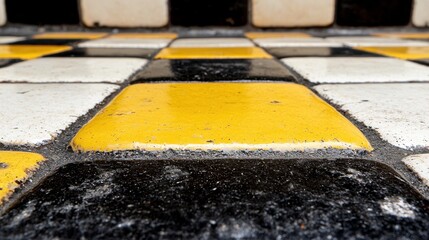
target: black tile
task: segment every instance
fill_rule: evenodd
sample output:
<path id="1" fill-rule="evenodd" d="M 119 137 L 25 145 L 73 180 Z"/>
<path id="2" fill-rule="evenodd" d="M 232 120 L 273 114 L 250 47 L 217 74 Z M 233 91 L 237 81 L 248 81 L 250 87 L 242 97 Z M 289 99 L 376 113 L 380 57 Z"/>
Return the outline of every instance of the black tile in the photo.
<path id="1" fill-rule="evenodd" d="M 6 8 L 8 20 L 9 22 L 35 25 L 52 24 L 79 24 L 78 0 L 6 0 Z"/>
<path id="2" fill-rule="evenodd" d="M 226 0 L 170 0 L 170 16 L 172 25 L 187 26 L 242 26 L 247 24 L 248 6 L 248 0 L 234 0 L 236 1 Z"/>
<path id="3" fill-rule="evenodd" d="M 345 26 L 397 26 L 406 25 L 410 22 L 411 11 L 413 0 L 338 0 L 337 5 L 337 24 Z"/>
<path id="4" fill-rule="evenodd" d="M 19 62 L 23 60 L 17 59 L 0 59 L 0 68 L 6 67 L 8 66 Z"/>
<path id="5" fill-rule="evenodd" d="M 324 47 L 286 47 L 282 48 L 270 48 L 266 49 L 270 54 L 278 58 L 297 57 L 369 57 L 380 56 L 375 54 L 374 54 L 363 51 L 357 50 L 350 48 L 342 47 L 338 48 Z"/>
<path id="6" fill-rule="evenodd" d="M 150 63 L 148 66 L 135 76 L 133 83 L 137 83 L 153 81 L 215 81 L 248 80 L 270 80 L 293 81 L 295 80 L 287 68 L 275 60 L 269 59 L 271 60 L 156 60 Z"/>
<path id="7" fill-rule="evenodd" d="M 75 44 L 81 41 L 85 41 L 85 39 L 26 39 L 28 40 L 24 40 L 12 43 L 9 43 L 9 45 L 70 45 Z"/>
<path id="8" fill-rule="evenodd" d="M 158 49 L 124 48 L 76 48 L 69 51 L 63 52 L 56 54 L 50 55 L 47 57 L 127 57 L 146 58 L 150 58 L 157 53 Z"/>
<path id="9" fill-rule="evenodd" d="M 429 202 L 404 181 L 398 174 L 386 166 L 372 161 L 357 160 L 198 160 L 170 161 L 123 161 L 75 163 L 61 168 L 25 197 L 0 219 L 0 239 L 115 239 L 119 238 L 140 239 L 230 239 L 239 238 L 247 239 L 429 239 Z"/>

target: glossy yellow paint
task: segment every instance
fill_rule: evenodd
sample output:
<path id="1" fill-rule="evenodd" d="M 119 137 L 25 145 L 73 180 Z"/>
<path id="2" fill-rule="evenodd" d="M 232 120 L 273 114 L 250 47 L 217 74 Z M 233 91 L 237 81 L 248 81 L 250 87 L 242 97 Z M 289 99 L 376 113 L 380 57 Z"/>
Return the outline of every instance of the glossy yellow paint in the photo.
<path id="1" fill-rule="evenodd" d="M 357 47 L 356 49 L 365 51 L 382 55 L 402 59 L 408 60 L 425 59 L 429 58 L 429 47 Z"/>
<path id="2" fill-rule="evenodd" d="M 173 39 L 177 38 L 177 34 L 175 33 L 171 33 L 165 32 L 163 33 L 119 33 L 109 36 L 109 38 L 123 38 L 142 39 Z"/>
<path id="3" fill-rule="evenodd" d="M 251 39 L 266 38 L 311 38 L 312 36 L 308 34 L 299 32 L 249 32 L 245 34 L 245 36 Z"/>
<path id="4" fill-rule="evenodd" d="M 33 171 L 38 167 L 38 163 L 44 160 L 44 157 L 38 154 L 25 152 L 0 151 L 0 204 L 12 193 L 15 188 L 19 187 L 19 182 L 22 182 L 28 178 L 29 174 Z"/>
<path id="5" fill-rule="evenodd" d="M 393 38 L 410 39 L 429 39 L 429 33 L 422 32 L 420 33 L 379 33 L 373 34 L 374 36 L 383 37 Z"/>
<path id="6" fill-rule="evenodd" d="M 153 83 L 132 85 L 123 90 L 116 98 L 79 131 L 70 144 L 76 152 L 98 151 L 105 152 L 120 150 L 138 150 L 159 151 L 171 149 L 180 150 L 274 150 L 283 151 L 330 148 L 347 149 L 361 149 L 372 150 L 370 143 L 356 127 L 331 106 L 325 102 L 304 86 L 291 83 Z"/>
<path id="7" fill-rule="evenodd" d="M 108 33 L 92 32 L 50 32 L 46 33 L 43 33 L 34 35 L 33 38 L 36 39 L 96 39 L 104 37 L 108 35 Z"/>
<path id="8" fill-rule="evenodd" d="M 257 47 L 242 47 L 240 48 L 166 48 L 162 50 L 156 55 L 155 59 L 260 59 L 262 58 L 269 59 L 273 57 L 262 49 Z"/>
<path id="9" fill-rule="evenodd" d="M 18 59 L 24 59 L 24 60 L 37 58 L 42 56 L 61 52 L 73 49 L 69 46 L 53 45 L 0 45 L 0 59 L 9 59 L 13 58 Z"/>

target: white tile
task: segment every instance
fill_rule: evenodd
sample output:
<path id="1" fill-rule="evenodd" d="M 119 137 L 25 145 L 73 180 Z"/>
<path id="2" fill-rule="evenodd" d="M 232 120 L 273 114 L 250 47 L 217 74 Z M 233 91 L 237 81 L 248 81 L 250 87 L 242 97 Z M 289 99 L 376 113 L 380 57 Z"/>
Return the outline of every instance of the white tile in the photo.
<path id="1" fill-rule="evenodd" d="M 318 38 L 262 38 L 258 39 L 254 39 L 255 43 L 262 47 L 270 48 L 275 47 L 342 47 L 341 43 L 330 42 L 325 40 L 326 39 Z"/>
<path id="2" fill-rule="evenodd" d="M 406 40 L 396 39 L 392 38 L 372 37 L 368 37 L 364 36 L 362 37 L 332 37 L 326 38 L 326 40 L 331 42 L 343 44 L 346 46 L 353 47 L 357 47 L 380 46 L 385 46 L 389 47 L 394 46 L 429 46 L 429 42 L 422 41 Z"/>
<path id="3" fill-rule="evenodd" d="M 24 40 L 26 39 L 25 37 L 9 36 L 0 36 L 0 44 L 4 44 L 11 43 Z"/>
<path id="4" fill-rule="evenodd" d="M 335 10 L 335 0 L 252 0 L 252 21 L 254 26 L 261 27 L 298 27 L 321 26 L 327 26 L 333 23 Z"/>
<path id="5" fill-rule="evenodd" d="M 334 58 L 316 57 L 309 57 L 305 58 L 288 58 L 282 59 L 283 62 L 309 81 L 315 83 L 353 83 L 376 82 L 399 82 L 422 81 L 429 81 L 429 67 L 403 60 L 390 58 L 378 57 L 338 57 Z"/>
<path id="6" fill-rule="evenodd" d="M 421 27 L 425 27 L 429 26 L 429 0 L 414 0 L 414 7 L 412 19 L 414 26 Z"/>
<path id="7" fill-rule="evenodd" d="M 255 45 L 249 39 L 243 38 L 186 38 L 182 39 L 178 39 L 173 42 L 170 46 L 170 47 L 177 48 L 213 48 L 220 47 L 218 48 L 233 47 L 252 47 Z"/>
<path id="8" fill-rule="evenodd" d="M 43 58 L 22 62 L 0 69 L 0 82 L 29 82 L 33 83 L 56 82 L 101 82 L 120 83 L 126 80 L 133 74 L 144 66 L 148 61 L 144 59 L 130 58 L 74 58 L 68 57 L 58 58 Z"/>
<path id="9" fill-rule="evenodd" d="M 5 25 L 7 21 L 6 10 L 5 4 L 5 0 L 0 0 L 0 26 Z"/>
<path id="10" fill-rule="evenodd" d="M 167 25 L 169 20 L 168 17 L 168 0 L 88 0 L 81 0 L 80 3 L 81 7 L 82 21 L 86 26 L 95 27 L 101 26 L 108 27 L 161 27 Z"/>
<path id="11" fill-rule="evenodd" d="M 173 40 L 169 39 L 133 39 L 127 38 L 129 39 L 121 38 L 108 38 L 104 39 L 93 40 L 89 41 L 78 44 L 78 47 L 85 48 L 153 48 L 164 48 Z"/>
<path id="12" fill-rule="evenodd" d="M 0 142 L 3 144 L 22 144 L 36 145 L 41 144 L 50 140 L 65 129 L 79 117 L 83 115 L 119 87 L 112 84 L 0 84 L 0 101 L 2 104 L 2 112 L 0 120 Z"/>
<path id="13" fill-rule="evenodd" d="M 413 171 L 420 177 L 427 186 L 429 186 L 429 154 L 418 154 L 420 155 L 415 155 L 409 156 L 403 159 L 402 161 Z"/>
<path id="14" fill-rule="evenodd" d="M 352 116 L 366 125 L 376 130 L 384 140 L 395 146 L 408 149 L 421 148 L 429 148 L 429 83 L 399 83 L 394 84 L 354 84 L 320 85 L 315 87 L 316 91 L 326 98 L 339 105 L 344 110 L 348 111 Z"/>

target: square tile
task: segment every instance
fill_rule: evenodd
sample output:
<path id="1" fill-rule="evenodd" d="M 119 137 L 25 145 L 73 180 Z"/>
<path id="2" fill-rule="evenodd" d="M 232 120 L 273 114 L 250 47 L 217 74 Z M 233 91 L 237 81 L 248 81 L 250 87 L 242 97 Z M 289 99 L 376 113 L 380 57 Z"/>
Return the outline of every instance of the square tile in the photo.
<path id="1" fill-rule="evenodd" d="M 249 60 L 235 59 L 231 60 L 221 59 L 217 60 L 157 60 L 153 61 L 133 78 L 133 83 L 149 82 L 156 81 L 182 81 L 186 82 L 191 81 L 248 81 L 252 80 L 275 81 L 294 81 L 295 79 L 288 69 L 276 60 L 268 59 L 257 59 Z"/>
<path id="2" fill-rule="evenodd" d="M 407 157 L 401 160 L 408 166 L 408 167 L 422 179 L 425 184 L 429 187 L 429 154 L 420 154 L 416 155 L 412 155 Z"/>
<path id="3" fill-rule="evenodd" d="M 168 4 L 168 0 L 128 0 L 125 2 L 121 0 L 81 0 L 80 3 L 82 20 L 85 25 L 91 27 L 162 27 L 168 24 L 169 20 Z"/>
<path id="4" fill-rule="evenodd" d="M 303 27 L 326 26 L 330 25 L 334 22 L 335 6 L 335 0 L 252 0 L 252 23 L 257 27 Z"/>
<path id="5" fill-rule="evenodd" d="M 209 48 L 216 47 L 220 48 L 233 47 L 254 47 L 255 45 L 249 39 L 245 38 L 181 38 L 172 42 L 172 43 L 169 48 Z"/>
<path id="6" fill-rule="evenodd" d="M 32 172 L 38 168 L 38 164 L 44 160 L 44 156 L 34 153 L 27 152 L 7 151 L 0 151 L 0 206 L 6 201 L 8 196 L 27 179 Z"/>
<path id="7" fill-rule="evenodd" d="M 77 133 L 70 145 L 76 151 L 90 151 L 143 150 L 153 151 L 180 150 L 272 150 L 285 151 L 333 148 L 344 149 L 372 150 L 371 146 L 363 134 L 348 120 L 304 86 L 291 83 L 159 83 L 133 84 L 123 90 L 111 103 Z"/>
<path id="8" fill-rule="evenodd" d="M 177 38 L 178 34 L 170 32 L 150 32 L 146 33 L 130 32 L 125 32 L 121 33 L 118 33 L 110 35 L 109 38 L 123 38 L 130 39 L 128 38 L 147 39 L 153 39 L 151 38 L 160 39 L 173 39 Z"/>
<path id="9" fill-rule="evenodd" d="M 127 38 L 129 39 L 123 38 L 106 38 L 104 39 L 92 40 L 78 44 L 78 47 L 85 48 L 163 48 L 167 46 L 171 41 L 171 39 L 149 39 Z"/>
<path id="10" fill-rule="evenodd" d="M 423 83 L 413 83 L 409 84 L 355 84 L 333 85 L 319 85 L 314 88 L 323 96 L 330 99 L 344 110 L 349 112 L 352 116 L 366 125 L 376 130 L 384 140 L 395 146 L 406 149 L 425 148 L 429 148 L 429 109 L 428 105 L 429 101 L 429 84 Z"/>
<path id="11" fill-rule="evenodd" d="M 26 39 L 25 37 L 13 36 L 0 36 L 0 44 L 5 44 L 21 41 Z"/>
<path id="12" fill-rule="evenodd" d="M 36 39 L 98 39 L 104 37 L 108 35 L 108 33 L 94 32 L 45 32 L 47 33 L 42 33 L 34 35 L 33 38 Z"/>
<path id="13" fill-rule="evenodd" d="M 429 6 L 429 0 L 414 0 L 413 10 L 412 21 L 413 25 L 419 27 L 428 27 L 429 25 L 429 16 L 428 12 Z"/>
<path id="14" fill-rule="evenodd" d="M 48 57 L 116 57 L 137 58 L 144 58 L 148 59 L 153 57 L 158 51 L 158 49 L 133 48 L 132 48 L 74 48 L 72 50 L 60 53 L 47 56 Z"/>
<path id="15" fill-rule="evenodd" d="M 279 48 L 273 47 L 275 48 L 270 48 L 266 49 L 270 54 L 277 58 L 300 57 L 373 57 L 378 55 L 371 53 L 350 48 L 344 47 L 285 47 Z"/>
<path id="16" fill-rule="evenodd" d="M 429 46 L 425 46 L 427 47 L 359 47 L 356 49 L 382 55 L 401 59 L 412 60 L 422 59 L 429 58 Z"/>
<path id="17" fill-rule="evenodd" d="M 263 49 L 256 47 L 252 47 L 250 48 L 167 48 L 163 49 L 156 55 L 155 59 L 262 59 L 270 59 L 273 57 L 267 53 Z"/>
<path id="18" fill-rule="evenodd" d="M 78 25 L 80 22 L 79 17 L 78 0 L 39 0 L 35 1 L 21 0 L 5 0 L 8 22 L 15 23 L 34 25 Z"/>
<path id="19" fill-rule="evenodd" d="M 260 46 L 265 48 L 284 47 L 342 47 L 342 44 L 333 42 L 326 41 L 325 39 L 319 38 L 263 38 L 259 39 L 254 39 L 253 41 Z"/>
<path id="20" fill-rule="evenodd" d="M 268 38 L 307 38 L 311 37 L 311 35 L 306 33 L 300 32 L 246 32 L 245 35 L 246 37 L 251 39 Z"/>
<path id="21" fill-rule="evenodd" d="M 306 58 L 286 58 L 281 61 L 293 69 L 299 74 L 309 81 L 315 83 L 353 83 L 376 82 L 402 82 L 429 81 L 429 67 L 423 66 L 416 63 L 391 58 L 375 57 L 357 57 L 359 58 L 349 57 L 326 58 L 320 57 L 310 57 Z"/>
<path id="22" fill-rule="evenodd" d="M 247 24 L 248 20 L 248 0 L 237 0 L 233 1 L 229 0 L 210 0 L 206 1 L 196 0 L 174 0 L 170 2 L 170 10 L 171 24 L 181 26 L 243 26 Z"/>
<path id="23" fill-rule="evenodd" d="M 404 40 L 391 38 L 373 37 L 369 36 L 365 36 L 359 37 L 361 36 L 357 37 L 330 37 L 326 39 L 328 41 L 342 44 L 346 46 L 352 47 L 383 46 L 429 46 L 429 42 L 423 41 Z"/>
<path id="24" fill-rule="evenodd" d="M 34 45 L 0 45 L 0 59 L 25 59 L 23 60 L 38 58 L 46 55 L 53 54 L 69 50 L 72 48 L 70 46 L 38 45 L 40 46 Z"/>
<path id="25" fill-rule="evenodd" d="M 51 57 L 49 58 L 42 58 L 18 63 L 11 66 L 0 69 L 0 82 L 20 82 L 41 83 L 64 82 L 101 82 L 120 83 L 125 81 L 146 64 L 148 60 L 135 58 L 81 58 L 59 57 Z"/>
<path id="26" fill-rule="evenodd" d="M 0 85 L 0 102 L 2 102 L 2 116 L 0 119 L 0 124 L 2 127 L 0 131 L 0 143 L 7 145 L 38 145 L 49 142 L 57 135 L 89 110 L 99 103 L 106 97 L 119 88 L 118 86 L 111 84 L 16 84 L 4 83 Z"/>
<path id="27" fill-rule="evenodd" d="M 413 0 L 391 0 L 387 1 L 383 0 L 338 0 L 337 5 L 336 20 L 338 25 L 345 26 L 403 26 L 409 23 L 411 15 Z"/>

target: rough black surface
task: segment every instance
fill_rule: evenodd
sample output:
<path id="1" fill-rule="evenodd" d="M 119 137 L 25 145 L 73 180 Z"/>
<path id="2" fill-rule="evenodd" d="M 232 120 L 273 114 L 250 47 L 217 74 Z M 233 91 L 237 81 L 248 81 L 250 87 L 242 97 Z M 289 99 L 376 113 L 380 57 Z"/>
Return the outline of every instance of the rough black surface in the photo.
<path id="1" fill-rule="evenodd" d="M 374 54 L 366 52 L 345 47 L 343 48 L 319 47 L 283 47 L 281 48 L 270 48 L 266 49 L 270 54 L 278 58 L 297 57 L 374 57 L 379 55 Z"/>
<path id="2" fill-rule="evenodd" d="M 253 60 L 157 60 L 153 61 L 142 71 L 134 77 L 133 83 L 147 82 L 152 81 L 219 81 L 242 80 L 270 80 L 291 81 L 295 80 L 294 76 L 290 73 L 290 71 L 277 61 L 271 59 L 267 60 L 255 59 Z"/>
<path id="3" fill-rule="evenodd" d="M 10 43 L 10 45 L 71 45 L 77 43 L 81 41 L 85 41 L 87 39 L 25 39 L 27 40 L 17 41 L 19 42 Z"/>
<path id="4" fill-rule="evenodd" d="M 69 164 L 61 168 L 25 197 L 10 211 L 0 219 L 0 239 L 56 238 L 89 239 L 135 238 L 154 239 L 187 239 L 191 238 L 204 239 L 214 238 L 229 239 L 245 238 L 260 239 L 298 238 L 327 239 L 429 239 L 429 203 L 392 170 L 385 165 L 371 161 L 361 160 L 208 160 L 171 161 L 113 161 Z"/>
<path id="5" fill-rule="evenodd" d="M 409 23 L 411 15 L 411 10 L 413 2 L 412 0 L 338 0 L 336 9 L 337 13 L 337 24 L 341 26 L 401 26 L 406 25 Z"/>
<path id="6" fill-rule="evenodd" d="M 247 24 L 248 18 L 247 19 L 248 11 L 248 0 L 203 0 L 170 0 L 170 17 L 172 25 L 185 26 L 243 26 Z"/>
<path id="7" fill-rule="evenodd" d="M 9 22 L 16 23 L 36 25 L 51 24 L 79 24 L 80 20 L 79 19 L 78 0 L 5 0 L 7 16 Z"/>
<path id="8" fill-rule="evenodd" d="M 58 53 L 59 54 L 50 55 L 50 57 L 127 57 L 146 58 L 150 58 L 156 54 L 160 50 L 155 49 L 131 48 L 75 48 L 69 51 Z"/>

